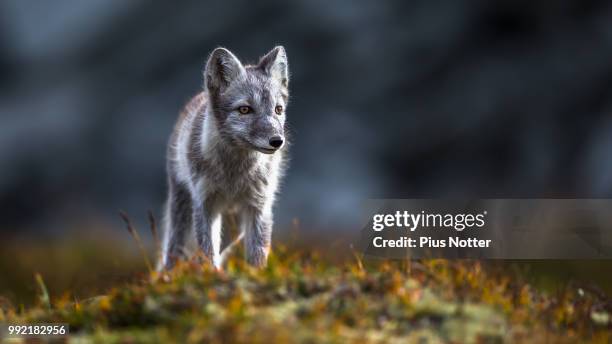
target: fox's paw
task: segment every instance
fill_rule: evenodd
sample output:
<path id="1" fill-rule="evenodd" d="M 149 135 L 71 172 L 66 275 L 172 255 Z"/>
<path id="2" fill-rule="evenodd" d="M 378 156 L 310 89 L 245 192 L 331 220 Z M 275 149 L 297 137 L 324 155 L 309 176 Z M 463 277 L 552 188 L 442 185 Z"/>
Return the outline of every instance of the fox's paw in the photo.
<path id="1" fill-rule="evenodd" d="M 255 267 L 265 267 L 267 263 L 267 259 L 270 251 L 270 246 L 265 246 L 263 247 L 254 247 L 246 251 L 246 259 L 249 264 Z"/>

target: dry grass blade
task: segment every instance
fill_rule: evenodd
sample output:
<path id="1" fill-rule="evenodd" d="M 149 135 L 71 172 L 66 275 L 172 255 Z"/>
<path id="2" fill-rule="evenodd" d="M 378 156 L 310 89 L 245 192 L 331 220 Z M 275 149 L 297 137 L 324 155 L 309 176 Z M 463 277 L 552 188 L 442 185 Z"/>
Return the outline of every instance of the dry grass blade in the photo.
<path id="1" fill-rule="evenodd" d="M 161 242 L 158 233 L 158 228 L 157 223 L 152 211 L 150 209 L 148 212 L 148 219 L 151 232 L 153 238 L 155 243 L 156 253 L 156 257 L 160 258 L 161 252 Z"/>
<path id="2" fill-rule="evenodd" d="M 350 248 L 352 253 L 356 261 L 357 266 L 362 273 L 364 270 L 364 268 L 361 257 L 360 257 L 358 252 L 357 252 L 352 244 L 351 243 Z"/>
<path id="3" fill-rule="evenodd" d="M 148 255 L 143 243 L 138 234 L 138 233 L 133 226 L 127 214 L 123 211 L 118 211 L 121 217 L 125 223 L 128 231 L 133 238 L 136 242 L 140 250 L 144 260 L 149 272 L 152 272 L 153 270 L 152 266 L 148 257 Z"/>
<path id="4" fill-rule="evenodd" d="M 50 296 L 49 295 L 48 290 L 40 273 L 36 273 L 35 275 L 35 279 L 38 286 L 40 290 L 41 295 L 40 293 L 39 299 L 42 305 L 48 310 L 52 309 L 51 308 Z"/>

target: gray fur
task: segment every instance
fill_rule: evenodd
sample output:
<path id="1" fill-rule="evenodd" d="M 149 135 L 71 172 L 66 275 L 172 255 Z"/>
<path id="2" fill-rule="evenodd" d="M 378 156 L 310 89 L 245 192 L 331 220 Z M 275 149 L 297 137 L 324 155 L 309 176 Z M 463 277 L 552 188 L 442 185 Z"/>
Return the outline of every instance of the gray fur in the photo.
<path id="1" fill-rule="evenodd" d="M 186 256 L 185 246 L 190 236 L 195 235 L 196 242 L 206 258 L 217 267 L 221 267 L 228 252 L 220 253 L 222 220 L 223 215 L 236 214 L 241 232 L 239 239 L 244 237 L 246 260 L 251 264 L 259 267 L 265 265 L 270 248 L 273 220 L 272 210 L 279 182 L 283 172 L 283 156 L 286 149 L 285 126 L 285 110 L 288 100 L 288 66 L 284 47 L 277 47 L 260 59 L 257 65 L 245 66 L 229 51 L 223 48 L 215 49 L 208 60 L 204 74 L 205 90 L 193 98 L 184 109 L 177 123 L 169 144 L 167 169 L 169 186 L 164 225 L 164 238 L 162 259 L 159 265 L 160 269 L 171 268 L 175 260 Z M 285 142 L 279 147 L 272 147 L 271 138 L 281 139 Z M 240 113 L 239 108 L 246 106 L 253 110 L 246 114 Z M 276 114 L 277 106 L 282 106 L 281 114 Z"/>

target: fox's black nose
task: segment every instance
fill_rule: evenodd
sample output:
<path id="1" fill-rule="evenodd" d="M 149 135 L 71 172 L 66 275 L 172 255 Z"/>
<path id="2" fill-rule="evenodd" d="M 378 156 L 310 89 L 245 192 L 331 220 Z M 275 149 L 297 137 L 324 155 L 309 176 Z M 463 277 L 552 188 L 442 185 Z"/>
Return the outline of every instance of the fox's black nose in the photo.
<path id="1" fill-rule="evenodd" d="M 273 148 L 278 148 L 282 145 L 284 141 L 282 137 L 278 136 L 274 136 L 270 138 L 269 142 L 270 146 L 275 147 Z"/>

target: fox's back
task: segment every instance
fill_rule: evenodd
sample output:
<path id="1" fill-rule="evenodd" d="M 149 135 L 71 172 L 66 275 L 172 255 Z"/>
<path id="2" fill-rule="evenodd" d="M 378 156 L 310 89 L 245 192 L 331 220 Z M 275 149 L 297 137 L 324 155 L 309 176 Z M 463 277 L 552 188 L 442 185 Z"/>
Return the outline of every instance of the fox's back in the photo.
<path id="1" fill-rule="evenodd" d="M 168 174 L 172 177 L 176 177 L 176 181 L 186 183 L 191 179 L 192 169 L 193 169 L 190 157 L 196 156 L 194 150 L 199 150 L 197 143 L 197 136 L 201 128 L 203 121 L 208 98 L 206 92 L 203 91 L 191 98 L 179 114 L 168 144 L 167 157 L 168 165 L 167 163 Z"/>

